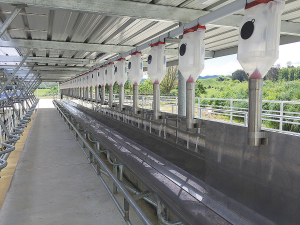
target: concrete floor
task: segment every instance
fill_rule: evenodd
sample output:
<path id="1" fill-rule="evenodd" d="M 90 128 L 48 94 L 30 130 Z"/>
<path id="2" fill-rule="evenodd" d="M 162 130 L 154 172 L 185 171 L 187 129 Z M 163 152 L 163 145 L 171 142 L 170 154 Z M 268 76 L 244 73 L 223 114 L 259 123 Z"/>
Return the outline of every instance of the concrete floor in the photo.
<path id="1" fill-rule="evenodd" d="M 13 225 L 20 224 L 24 225 L 47 224 L 99 224 L 103 225 L 126 224 L 95 172 L 89 164 L 84 154 L 58 113 L 53 107 L 51 100 L 41 100 L 30 131 L 18 163 L 9 189 L 0 212 L 0 225 Z M 131 209 L 130 216 L 133 224 L 142 224 Z M 118 195 L 121 204 L 122 202 L 122 196 Z"/>

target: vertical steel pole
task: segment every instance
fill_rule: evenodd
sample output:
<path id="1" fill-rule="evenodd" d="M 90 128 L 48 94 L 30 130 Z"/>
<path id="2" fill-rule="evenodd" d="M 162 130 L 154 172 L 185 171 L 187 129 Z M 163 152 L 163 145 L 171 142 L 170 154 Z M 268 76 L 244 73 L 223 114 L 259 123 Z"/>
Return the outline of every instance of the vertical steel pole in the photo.
<path id="1" fill-rule="evenodd" d="M 280 104 L 280 117 L 281 115 L 280 119 L 280 123 L 279 130 L 282 131 L 283 129 L 283 118 L 284 112 L 283 114 L 284 110 L 284 104 L 282 101 Z"/>
<path id="2" fill-rule="evenodd" d="M 195 95 L 195 82 L 186 82 L 186 123 L 187 129 L 192 129 L 193 127 L 194 119 L 194 115 Z"/>
<path id="3" fill-rule="evenodd" d="M 248 120 L 248 144 L 252 146 L 260 146 L 261 142 L 260 131 L 261 133 L 261 127 L 262 105 L 262 95 L 263 83 L 263 79 L 249 79 L 249 106 L 248 113 L 249 111 Z"/>
<path id="4" fill-rule="evenodd" d="M 153 118 L 154 120 L 158 120 L 159 119 L 160 109 L 160 84 L 154 83 L 153 86 Z"/>
<path id="5" fill-rule="evenodd" d="M 113 103 L 113 87 L 111 84 L 109 87 L 109 107 L 112 107 Z"/>
<path id="6" fill-rule="evenodd" d="M 90 89 L 90 101 L 94 100 L 93 99 L 93 86 L 91 86 Z"/>
<path id="7" fill-rule="evenodd" d="M 95 86 L 95 101 L 97 104 L 98 100 L 98 86 Z"/>
<path id="8" fill-rule="evenodd" d="M 124 101 L 124 85 L 122 84 L 123 85 L 119 85 L 119 109 L 121 112 L 123 107 Z"/>
<path id="9" fill-rule="evenodd" d="M 178 69 L 178 115 L 185 116 L 186 116 L 186 83 L 184 78 L 180 71 Z M 181 22 L 179 22 L 179 26 L 183 26 L 183 23 Z M 182 35 L 179 37 L 182 38 Z"/>
<path id="10" fill-rule="evenodd" d="M 139 98 L 138 94 L 139 86 L 137 85 L 133 85 L 133 113 L 136 114 L 137 114 L 138 110 L 138 96 Z"/>
<path id="11" fill-rule="evenodd" d="M 105 85 L 102 85 L 101 88 L 101 104 L 104 105 L 105 103 Z"/>

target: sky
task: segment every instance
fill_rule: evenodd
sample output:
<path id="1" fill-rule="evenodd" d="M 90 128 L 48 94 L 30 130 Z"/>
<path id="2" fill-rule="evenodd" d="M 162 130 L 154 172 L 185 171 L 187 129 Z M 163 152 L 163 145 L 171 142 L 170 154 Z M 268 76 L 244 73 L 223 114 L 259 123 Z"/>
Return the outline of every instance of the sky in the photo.
<path id="1" fill-rule="evenodd" d="M 202 73 L 201 72 L 201 76 L 216 75 L 230 75 L 235 71 L 242 68 L 239 63 L 237 59 L 237 54 L 226 56 L 225 56 L 217 58 L 205 60 L 205 67 Z M 283 45 L 282 44 L 279 48 L 279 58 L 275 63 L 274 65 L 280 64 L 282 68 L 287 66 L 287 62 L 291 61 L 293 66 L 297 67 L 300 66 L 300 58 L 299 54 L 300 50 L 300 42 L 296 42 L 298 43 L 294 43 Z"/>

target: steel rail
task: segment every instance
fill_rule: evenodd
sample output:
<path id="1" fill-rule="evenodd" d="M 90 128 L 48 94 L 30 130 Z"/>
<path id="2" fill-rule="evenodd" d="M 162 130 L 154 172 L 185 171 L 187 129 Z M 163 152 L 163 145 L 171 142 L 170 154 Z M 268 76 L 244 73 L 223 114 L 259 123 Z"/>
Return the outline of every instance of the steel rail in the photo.
<path id="1" fill-rule="evenodd" d="M 92 154 L 94 158 L 101 166 L 103 168 L 119 189 L 120 191 L 128 202 L 134 209 L 139 217 L 143 222 L 144 224 L 148 225 L 152 225 L 152 222 L 148 219 L 144 213 L 126 189 L 118 179 L 110 170 L 107 166 L 97 154 L 90 146 L 88 143 L 73 124 L 71 122 L 64 113 L 59 107 L 55 101 L 53 101 L 55 106 L 57 109 L 61 114 L 65 120 L 72 128 L 77 134 L 84 144 L 89 150 Z M 109 189 L 101 176 L 99 176 L 102 182 L 105 186 L 108 191 Z M 110 196 L 112 197 L 111 193 L 109 192 Z M 125 215 L 123 218 L 125 219 Z"/>
<path id="2" fill-rule="evenodd" d="M 9 133 L 7 130 L 6 130 L 8 138 L 9 139 L 1 143 L 4 148 L 5 146 L 5 150 L 1 151 L 0 152 L 0 171 L 7 166 L 7 159 L 9 156 L 11 152 L 15 150 L 15 143 L 20 139 L 20 135 L 22 134 L 24 130 L 23 129 L 30 120 L 30 118 L 35 108 L 38 103 L 38 99 L 31 107 L 24 116 L 18 125 L 14 128 L 14 132 Z M 6 129 L 3 126 L 4 130 Z M 4 125 L 5 127 L 4 123 L 2 126 Z"/>

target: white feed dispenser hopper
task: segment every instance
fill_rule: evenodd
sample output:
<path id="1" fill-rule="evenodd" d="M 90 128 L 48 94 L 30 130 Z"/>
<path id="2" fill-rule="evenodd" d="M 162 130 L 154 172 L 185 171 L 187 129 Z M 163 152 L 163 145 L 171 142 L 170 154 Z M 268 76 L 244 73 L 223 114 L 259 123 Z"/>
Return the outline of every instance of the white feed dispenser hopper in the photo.
<path id="1" fill-rule="evenodd" d="M 124 97 L 124 85 L 127 80 L 127 71 L 126 62 L 125 58 L 121 58 L 117 60 L 115 66 L 115 77 L 117 84 L 118 82 L 119 88 L 119 109 L 121 110 L 123 109 Z"/>
<path id="2" fill-rule="evenodd" d="M 109 86 L 113 86 L 115 82 L 114 67 L 114 63 L 112 62 L 110 62 L 105 69 L 106 79 L 107 83 Z"/>
<path id="3" fill-rule="evenodd" d="M 251 3 L 246 6 L 245 14 L 240 24 L 240 32 L 238 46 L 238 60 L 246 73 L 247 73 L 250 79 L 259 79 L 264 77 L 268 71 L 278 58 L 279 54 L 280 29 L 281 25 L 281 14 L 283 13 L 285 4 L 284 0 L 275 0 L 260 4 L 256 2 Z"/>
<path id="4" fill-rule="evenodd" d="M 119 86 L 124 86 L 124 85 L 127 80 L 127 71 L 126 62 L 125 58 L 121 58 L 119 59 L 118 59 L 115 65 L 115 76 L 116 82 L 117 82 Z"/>
<path id="5" fill-rule="evenodd" d="M 205 48 L 204 38 L 205 34 L 206 27 L 198 25 L 192 28 L 184 30 L 183 38 L 180 42 L 179 46 L 179 64 L 178 68 L 183 76 L 186 82 L 186 123 L 187 129 L 194 129 L 194 108 L 195 100 L 194 102 L 195 94 L 195 82 L 198 78 L 204 68 Z"/>
<path id="6" fill-rule="evenodd" d="M 131 82 L 132 84 L 133 82 L 133 112 L 134 114 L 138 113 L 138 86 L 143 76 L 143 62 L 141 56 L 141 52 L 137 52 L 139 51 L 132 53 L 128 65 L 128 76 Z"/>
<path id="7" fill-rule="evenodd" d="M 179 46 L 179 64 L 178 68 L 183 76 L 186 82 L 195 82 L 198 78 L 204 68 L 205 47 L 204 38 L 206 27 L 198 25 L 198 26 L 188 29 L 187 28 L 184 32 L 183 38 L 180 42 Z"/>
<path id="8" fill-rule="evenodd" d="M 166 73 L 166 62 L 165 47 L 165 43 L 163 42 L 157 42 L 159 43 L 151 44 L 151 49 L 149 53 L 148 54 L 148 61 L 147 59 L 148 65 L 148 74 L 153 84 L 160 84 L 160 83 L 163 79 Z"/>
<path id="9" fill-rule="evenodd" d="M 128 77 L 133 85 L 139 85 L 140 82 L 143 76 L 143 62 L 141 58 L 141 52 L 137 52 L 139 51 L 136 52 L 131 54 L 131 57 L 128 64 Z"/>
<path id="10" fill-rule="evenodd" d="M 259 146 L 267 143 L 265 135 L 261 130 L 262 112 L 262 99 L 263 79 L 268 71 L 278 58 L 279 54 L 280 33 L 281 21 L 281 16 L 284 10 L 285 0 L 275 0 L 273 1 L 267 1 L 264 3 L 257 2 L 257 1 L 247 4 L 245 8 L 245 13 L 240 25 L 240 30 L 238 46 L 238 60 L 249 77 L 249 98 L 248 121 L 248 144 L 252 146 Z"/>

